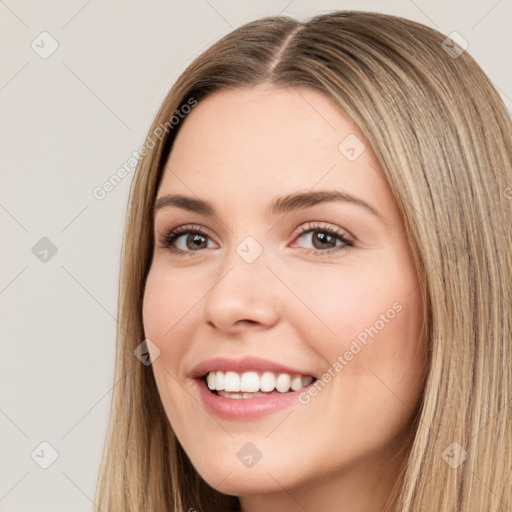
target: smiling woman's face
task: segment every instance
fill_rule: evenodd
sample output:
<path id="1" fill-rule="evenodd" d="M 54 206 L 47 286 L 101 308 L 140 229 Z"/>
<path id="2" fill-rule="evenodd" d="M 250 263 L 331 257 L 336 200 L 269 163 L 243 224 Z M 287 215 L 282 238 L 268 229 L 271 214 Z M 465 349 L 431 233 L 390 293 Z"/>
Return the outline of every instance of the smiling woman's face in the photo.
<path id="1" fill-rule="evenodd" d="M 218 92 L 201 101 L 185 120 L 176 139 L 158 191 L 155 218 L 155 249 L 144 295 L 143 319 L 146 336 L 161 350 L 152 366 L 162 403 L 178 439 L 202 478 L 222 493 L 245 496 L 247 511 L 271 497 L 276 505 L 293 504 L 289 493 L 302 504 L 320 504 L 336 495 L 355 510 L 381 502 L 397 474 L 394 463 L 384 469 L 385 457 L 395 457 L 419 402 L 425 361 L 420 331 L 423 319 L 420 287 L 398 206 L 373 151 L 355 124 L 329 99 L 311 88 L 266 88 L 260 87 Z M 358 202 L 321 196 L 320 191 L 358 198 Z M 255 389 L 273 388 L 272 374 L 280 391 L 246 394 Z M 225 391 L 240 386 L 240 375 L 246 398 Z M 283 199 L 298 194 L 315 194 L 306 201 Z M 202 378 L 211 371 L 210 386 L 221 388 L 213 393 Z M 177 227 L 184 229 L 172 240 L 166 234 Z M 290 384 L 294 389 L 287 393 L 282 392 Z"/>

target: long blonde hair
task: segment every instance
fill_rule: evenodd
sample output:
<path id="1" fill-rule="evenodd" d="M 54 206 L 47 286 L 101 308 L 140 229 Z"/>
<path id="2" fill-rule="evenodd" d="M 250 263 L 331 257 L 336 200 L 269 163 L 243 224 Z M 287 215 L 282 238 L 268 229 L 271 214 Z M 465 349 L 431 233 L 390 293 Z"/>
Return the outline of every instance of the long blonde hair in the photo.
<path id="1" fill-rule="evenodd" d="M 152 207 L 166 159 L 183 120 L 170 124 L 173 115 L 217 90 L 241 88 L 265 83 L 280 87 L 310 86 L 330 97 L 352 118 L 366 136 L 382 166 L 402 214 L 423 293 L 428 342 L 428 371 L 407 457 L 386 510 L 393 511 L 502 511 L 512 506 L 512 313 L 512 261 L 509 244 L 512 239 L 512 124 L 500 96 L 472 57 L 437 31 L 405 19 L 384 14 L 353 11 L 335 11 L 301 22 L 285 16 L 263 18 L 246 24 L 222 38 L 190 64 L 169 91 L 150 129 L 151 148 L 139 161 L 132 184 L 124 233 L 119 292 L 116 367 L 109 425 L 94 503 L 103 511 L 152 511 L 167 512 L 239 510 L 238 498 L 216 492 L 201 479 L 175 437 L 162 406 L 151 369 L 133 355 L 143 339 L 142 306 L 144 287 L 153 251 Z"/>

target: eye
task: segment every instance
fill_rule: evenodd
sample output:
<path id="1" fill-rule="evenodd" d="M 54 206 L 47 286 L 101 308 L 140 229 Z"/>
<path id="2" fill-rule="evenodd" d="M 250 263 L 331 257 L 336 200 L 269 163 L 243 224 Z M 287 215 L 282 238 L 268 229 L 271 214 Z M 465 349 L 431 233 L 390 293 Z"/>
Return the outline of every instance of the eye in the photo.
<path id="1" fill-rule="evenodd" d="M 181 226 L 172 230 L 168 231 L 160 242 L 162 247 L 170 250 L 171 252 L 180 254 L 197 252 L 198 250 L 206 247 L 209 237 L 206 231 L 199 226 L 185 225 L 187 226 Z M 180 247 L 175 247 L 177 241 L 179 245 L 180 238 L 184 240 Z"/>
<path id="2" fill-rule="evenodd" d="M 295 234 L 296 239 L 307 238 L 305 235 L 309 235 L 309 238 L 314 247 L 306 251 L 311 251 L 318 254 L 325 255 L 346 250 L 354 246 L 354 242 L 338 229 L 321 223 L 316 223 L 310 222 Z M 193 225 L 185 225 L 171 230 L 165 233 L 160 242 L 161 247 L 169 250 L 179 256 L 187 254 L 190 255 L 203 249 L 208 248 L 208 241 L 211 240 L 208 234 L 201 226 Z"/>
<path id="3" fill-rule="evenodd" d="M 354 242 L 338 229 L 321 223 L 314 223 L 312 222 L 303 227 L 296 235 L 298 239 L 303 237 L 309 239 L 314 248 L 307 250 L 325 255 L 346 250 L 354 246 Z M 336 244 L 339 240 L 342 244 Z"/>

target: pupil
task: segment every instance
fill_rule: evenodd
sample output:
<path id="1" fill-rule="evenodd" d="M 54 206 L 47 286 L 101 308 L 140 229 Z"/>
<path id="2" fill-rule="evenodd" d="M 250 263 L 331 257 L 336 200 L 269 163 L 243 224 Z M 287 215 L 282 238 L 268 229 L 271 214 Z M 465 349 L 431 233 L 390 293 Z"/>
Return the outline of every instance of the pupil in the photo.
<path id="1" fill-rule="evenodd" d="M 329 243 L 329 241 L 332 242 L 334 237 L 331 235 L 324 232 L 316 232 L 316 233 L 313 238 L 313 241 L 318 240 L 320 241 L 320 245 L 321 244 Z M 327 242 L 324 240 L 328 239 L 328 241 Z"/>
<path id="2" fill-rule="evenodd" d="M 203 242 L 205 238 L 203 235 L 199 234 L 195 234 L 192 238 L 192 244 L 187 244 L 188 248 L 191 249 L 197 248 L 201 243 L 201 238 Z M 186 239 L 190 241 L 190 237 Z M 199 245 L 195 243 L 199 241 Z"/>

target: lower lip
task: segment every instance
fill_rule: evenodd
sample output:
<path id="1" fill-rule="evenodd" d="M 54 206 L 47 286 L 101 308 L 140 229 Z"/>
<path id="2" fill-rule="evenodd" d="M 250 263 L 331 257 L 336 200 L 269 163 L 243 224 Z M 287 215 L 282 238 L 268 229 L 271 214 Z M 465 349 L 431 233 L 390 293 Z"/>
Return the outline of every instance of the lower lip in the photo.
<path id="1" fill-rule="evenodd" d="M 307 390 L 314 382 L 307 386 L 299 390 L 280 394 L 272 394 L 265 396 L 243 399 L 232 399 L 223 397 L 211 392 L 205 383 L 202 379 L 195 379 L 195 384 L 198 388 L 201 399 L 205 407 L 215 416 L 225 419 L 234 419 L 238 420 L 251 419 L 256 419 L 289 406 L 298 399 L 299 394 Z"/>

